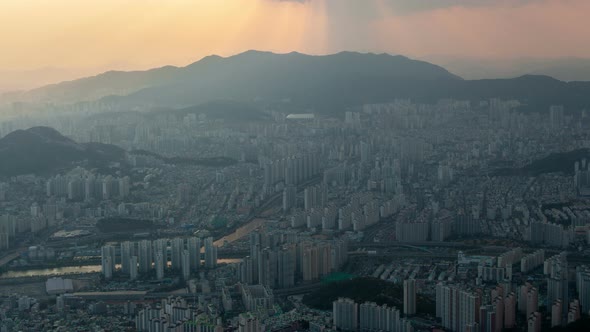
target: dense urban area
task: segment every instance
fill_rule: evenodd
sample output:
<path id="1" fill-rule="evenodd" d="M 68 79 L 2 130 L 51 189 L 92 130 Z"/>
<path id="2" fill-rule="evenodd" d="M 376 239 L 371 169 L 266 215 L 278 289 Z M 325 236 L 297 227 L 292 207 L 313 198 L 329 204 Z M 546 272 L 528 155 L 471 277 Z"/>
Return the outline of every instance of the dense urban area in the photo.
<path id="1" fill-rule="evenodd" d="M 531 111 L 515 100 L 442 100 L 425 104 L 399 98 L 391 102 L 346 108 L 330 114 L 294 107 L 289 101 L 240 103 L 223 101 L 175 111 L 147 110 L 110 111 L 109 102 L 83 103 L 30 116 L 19 116 L 29 105 L 14 102 L 9 116 L 0 121 L 0 209 L 0 331 L 216 331 L 444 331 L 471 332 L 588 330 L 590 301 L 590 113 L 557 105 Z M 13 148 L 13 159 L 2 155 Z"/>

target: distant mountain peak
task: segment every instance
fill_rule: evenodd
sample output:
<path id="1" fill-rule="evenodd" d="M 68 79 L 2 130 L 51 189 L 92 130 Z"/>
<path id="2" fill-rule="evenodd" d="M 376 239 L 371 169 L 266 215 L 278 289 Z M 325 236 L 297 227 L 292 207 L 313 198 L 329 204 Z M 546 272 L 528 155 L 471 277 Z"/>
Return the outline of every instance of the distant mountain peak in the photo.
<path id="1" fill-rule="evenodd" d="M 14 131 L 6 135 L 1 141 L 8 142 L 16 142 L 24 140 L 29 141 L 35 141 L 39 143 L 53 142 L 60 143 L 65 143 L 69 144 L 74 142 L 68 138 L 64 136 L 56 130 L 52 128 L 43 126 L 37 126 L 25 130 L 21 129 Z"/>
<path id="2" fill-rule="evenodd" d="M 57 142 L 71 144 L 76 144 L 74 141 L 64 136 L 59 132 L 53 128 L 49 127 L 41 126 L 36 127 L 28 128 L 27 132 L 34 134 L 45 140 L 47 142 Z"/>
<path id="3" fill-rule="evenodd" d="M 538 81 L 545 81 L 550 82 L 548 81 L 555 82 L 561 82 L 561 81 L 555 78 L 548 75 L 534 74 L 526 74 L 515 78 L 518 80 Z"/>

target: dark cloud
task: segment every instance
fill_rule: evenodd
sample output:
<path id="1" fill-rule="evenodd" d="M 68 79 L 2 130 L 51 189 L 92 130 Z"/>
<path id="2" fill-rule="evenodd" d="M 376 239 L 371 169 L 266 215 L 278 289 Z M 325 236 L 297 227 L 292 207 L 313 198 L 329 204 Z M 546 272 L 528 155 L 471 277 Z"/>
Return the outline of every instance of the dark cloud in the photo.
<path id="1" fill-rule="evenodd" d="M 546 0 L 434 0 L 388 0 L 387 3 L 391 5 L 392 8 L 400 13 L 407 13 L 432 10 L 457 6 L 464 7 L 493 6 L 506 5 L 522 5 L 531 2 L 543 2 Z"/>

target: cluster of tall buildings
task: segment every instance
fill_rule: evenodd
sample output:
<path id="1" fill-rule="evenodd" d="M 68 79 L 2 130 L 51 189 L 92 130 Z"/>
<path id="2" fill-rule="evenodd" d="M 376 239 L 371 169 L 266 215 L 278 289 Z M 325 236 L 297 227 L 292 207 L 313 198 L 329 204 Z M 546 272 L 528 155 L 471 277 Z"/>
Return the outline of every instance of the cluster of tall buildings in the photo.
<path id="1" fill-rule="evenodd" d="M 220 332 L 224 331 L 221 318 L 212 319 L 208 316 L 199 314 L 198 310 L 188 305 L 186 299 L 169 297 L 154 305 L 150 305 L 138 311 L 135 320 L 136 331 L 147 332 L 173 331 L 194 332 Z"/>
<path id="2" fill-rule="evenodd" d="M 274 296 L 270 290 L 261 285 L 251 286 L 240 285 L 246 311 L 229 320 L 222 319 L 219 312 L 209 303 L 205 297 L 199 296 L 198 303 L 189 304 L 185 298 L 171 296 L 158 302 L 147 305 L 140 309 L 135 316 L 135 327 L 137 331 L 148 332 L 173 331 L 192 332 L 220 332 L 229 330 L 240 332 L 258 332 L 265 331 L 265 327 L 257 315 L 251 314 L 263 309 L 269 309 L 274 306 Z"/>
<path id="3" fill-rule="evenodd" d="M 46 185 L 46 193 L 48 197 L 66 197 L 70 200 L 82 200 L 86 201 L 94 199 L 99 200 L 107 200 L 117 198 L 125 198 L 130 194 L 131 181 L 128 176 L 120 177 L 114 177 L 110 175 L 105 176 L 101 175 L 96 175 L 84 172 L 80 174 L 61 176 L 63 175 L 57 175 L 47 180 Z"/>
<path id="4" fill-rule="evenodd" d="M 390 307 L 386 305 L 379 305 L 373 302 L 366 302 L 359 305 L 354 300 L 347 298 L 340 298 L 332 303 L 333 311 L 333 324 L 336 329 L 343 331 L 374 331 L 397 332 L 413 332 L 414 330 L 410 322 L 406 319 L 401 317 L 400 312 L 396 307 Z"/>
<path id="5" fill-rule="evenodd" d="M 242 298 L 242 301 L 246 309 L 246 310 L 254 312 L 260 310 L 266 310 L 271 309 L 274 305 L 274 295 L 272 291 L 268 286 L 264 285 L 255 285 L 239 284 L 240 293 Z"/>
<path id="6" fill-rule="evenodd" d="M 52 227 L 57 223 L 55 214 L 52 218 L 47 218 L 42 215 L 29 217 L 19 217 L 9 214 L 2 214 L 0 217 L 0 249 L 7 249 L 14 246 L 14 241 L 17 235 L 30 231 L 36 233 L 48 227 Z M 47 204 L 43 206 L 46 207 L 49 213 L 56 210 L 56 206 L 51 204 Z"/>
<path id="7" fill-rule="evenodd" d="M 388 193 L 399 194 L 403 192 L 401 177 L 400 159 L 386 160 L 375 160 L 373 168 L 368 171 L 367 190 Z"/>
<path id="8" fill-rule="evenodd" d="M 539 308 L 539 290 L 531 284 L 527 282 L 523 285 L 519 287 L 518 298 L 518 311 L 523 314 L 525 314 L 525 317 L 530 317 L 532 313 L 538 312 Z"/>
<path id="9" fill-rule="evenodd" d="M 432 218 L 430 225 L 430 241 L 442 242 L 454 235 L 455 231 L 454 232 L 456 222 L 452 214 L 447 210 L 441 210 Z"/>
<path id="10" fill-rule="evenodd" d="M 523 257 L 522 258 L 520 264 L 521 273 L 527 273 L 543 265 L 545 260 L 545 251 L 542 249 L 540 249 Z"/>
<path id="11" fill-rule="evenodd" d="M 325 193 L 326 187 L 323 185 L 309 188 L 304 192 L 304 199 L 311 203 L 306 203 L 306 206 L 314 206 L 308 209 L 298 210 L 293 211 L 289 217 L 290 224 L 292 228 L 308 227 L 308 229 L 337 230 L 345 231 L 346 230 L 361 231 L 366 228 L 377 223 L 381 219 L 389 217 L 398 211 L 405 203 L 403 194 L 387 200 L 381 201 L 373 197 L 372 193 L 368 192 L 356 193 L 349 196 L 344 202 L 339 204 L 334 201 L 326 204 Z M 323 193 L 318 196 L 318 192 Z M 315 204 L 310 202 L 319 202 Z"/>
<path id="12" fill-rule="evenodd" d="M 516 327 L 516 313 L 517 309 L 527 316 L 538 314 L 538 291 L 529 284 L 521 287 L 518 298 L 514 292 L 509 292 L 501 284 L 491 290 L 489 296 L 483 294 L 480 289 L 470 289 L 465 286 L 438 284 L 436 287 L 436 317 L 442 318 L 442 326 L 452 331 L 463 332 L 477 331 L 486 332 L 497 332 Z"/>
<path id="13" fill-rule="evenodd" d="M 4 215 L 0 215 L 0 249 L 7 249 L 11 246 L 11 242 L 18 233 L 25 231 L 24 229 L 19 231 L 17 222 L 16 217 L 6 214 Z"/>
<path id="14" fill-rule="evenodd" d="M 563 252 L 558 255 L 553 256 L 546 260 L 544 267 L 544 272 L 547 276 L 547 303 L 552 304 L 559 300 L 565 305 L 561 305 L 562 311 L 561 316 L 567 316 L 568 306 L 564 304 L 569 304 L 569 290 L 567 253 Z"/>
<path id="15" fill-rule="evenodd" d="M 430 241 L 443 242 L 453 235 L 457 234 L 456 227 L 457 222 L 456 217 L 449 211 L 445 209 L 439 209 L 435 203 L 434 206 L 419 210 L 416 205 L 412 205 L 405 208 L 400 212 L 396 219 L 395 234 L 397 241 L 404 242 L 419 242 Z"/>
<path id="16" fill-rule="evenodd" d="M 521 312 L 527 319 L 536 324 L 536 320 L 541 318 L 539 311 L 539 290 L 528 283 L 520 287 L 517 293 L 512 292 L 504 286 L 500 284 L 491 290 L 489 295 L 484 294 L 481 289 L 471 289 L 466 286 L 454 285 L 446 285 L 440 282 L 436 288 L 436 316 L 442 319 L 442 324 L 445 328 L 455 331 L 468 331 L 499 332 L 516 326 L 516 311 Z"/>
<path id="17" fill-rule="evenodd" d="M 285 186 L 295 186 L 300 184 L 316 175 L 320 173 L 320 157 L 315 153 L 305 153 L 307 154 L 298 155 L 276 160 L 270 160 L 262 161 L 264 188 L 270 192 L 276 183 L 284 183 Z"/>
<path id="18" fill-rule="evenodd" d="M 436 285 L 436 317 L 441 318 L 443 327 L 458 332 L 466 332 L 476 330 L 479 325 L 479 312 L 481 305 L 481 295 L 474 291 L 460 286 L 448 285 L 441 284 Z"/>
<path id="19" fill-rule="evenodd" d="M 509 277 L 503 276 L 486 280 L 496 282 L 497 286 L 493 288 L 488 296 L 480 287 L 473 288 L 467 285 L 439 283 L 436 287 L 436 317 L 441 318 L 443 327 L 453 331 L 462 332 L 478 331 L 485 332 L 500 332 L 504 329 L 517 327 L 516 314 L 518 312 L 525 317 L 528 330 L 532 332 L 540 331 L 542 326 L 544 313 L 551 316 L 552 326 L 565 325 L 580 319 L 581 315 L 588 311 L 588 307 L 584 307 L 584 302 L 590 302 L 590 289 L 586 284 L 590 282 L 590 270 L 583 266 L 576 268 L 576 286 L 578 298 L 572 300 L 569 285 L 567 256 L 565 252 L 543 260 L 544 250 L 539 250 L 527 255 L 523 253 L 521 248 L 514 248 L 498 257 L 493 268 L 508 271 L 512 271 L 512 266 L 520 263 L 526 273 L 541 267 L 546 277 L 546 285 L 536 283 L 537 287 L 530 281 L 514 289 Z M 546 312 L 542 311 L 543 302 L 546 303 Z M 547 291 L 541 295 L 541 290 Z"/>
<path id="20" fill-rule="evenodd" d="M 535 221 L 530 224 L 528 231 L 528 239 L 532 244 L 539 245 L 544 245 L 562 248 L 567 248 L 574 239 L 574 229 L 563 225 L 554 223 L 538 221 Z"/>
<path id="21" fill-rule="evenodd" d="M 483 282 L 497 282 L 511 281 L 513 277 L 513 265 L 520 263 L 523 256 L 522 248 L 518 247 L 503 253 L 494 260 L 484 260 L 480 261 L 477 268 L 478 274 L 476 279 L 479 285 Z"/>
<path id="22" fill-rule="evenodd" d="M 180 273 L 185 280 L 189 278 L 191 274 L 197 272 L 201 265 L 201 253 L 202 243 L 201 238 L 195 237 L 191 237 L 186 239 L 180 238 L 169 239 L 145 240 L 137 242 L 131 242 L 127 241 L 121 243 L 118 257 L 115 245 L 106 245 L 101 248 L 102 268 L 102 273 L 106 279 L 112 278 L 116 270 L 116 261 L 120 262 L 121 273 L 128 276 L 132 280 L 138 278 L 139 275 L 145 275 L 155 270 L 156 279 L 161 280 L 168 269 L 168 264 L 170 261 L 170 270 Z M 214 268 L 217 263 L 217 248 L 213 242 L 213 238 L 209 237 L 204 240 L 204 246 L 205 268 Z"/>
<path id="23" fill-rule="evenodd" d="M 244 258 L 240 264 L 239 273 L 239 278 L 242 283 L 250 285 L 260 284 L 272 288 L 287 288 L 292 287 L 300 280 L 308 281 L 317 280 L 321 277 L 337 271 L 348 260 L 348 249 L 346 240 L 334 240 L 330 241 L 316 240 L 293 233 L 266 233 L 252 232 L 250 236 L 250 255 Z"/>
<path id="24" fill-rule="evenodd" d="M 321 209 L 325 207 L 328 202 L 327 190 L 326 186 L 322 185 L 317 185 L 313 186 L 305 187 L 303 196 L 304 204 L 304 211 L 310 211 L 313 209 Z"/>
<path id="25" fill-rule="evenodd" d="M 396 240 L 400 242 L 419 242 L 428 241 L 430 234 L 430 216 L 431 212 L 424 210 L 417 212 L 415 205 L 402 210 L 396 219 L 395 232 Z"/>
<path id="26" fill-rule="evenodd" d="M 348 204 L 338 209 L 338 230 L 344 230 L 351 229 L 355 231 L 361 231 L 367 227 L 377 223 L 380 219 L 380 207 L 376 200 L 374 200 L 371 193 L 358 193 L 351 195 Z"/>
<path id="27" fill-rule="evenodd" d="M 470 236 L 482 233 L 481 223 L 479 219 L 479 210 L 477 213 L 473 213 L 473 211 L 466 211 L 462 209 L 458 209 L 456 216 L 455 229 L 455 234 L 461 236 Z"/>
<path id="28" fill-rule="evenodd" d="M 581 318 L 581 311 L 580 304 L 579 300 L 575 299 L 570 302 L 569 306 L 560 299 L 554 301 L 551 307 L 551 327 L 562 326 L 573 323 Z M 564 312 L 568 313 L 564 316 Z"/>

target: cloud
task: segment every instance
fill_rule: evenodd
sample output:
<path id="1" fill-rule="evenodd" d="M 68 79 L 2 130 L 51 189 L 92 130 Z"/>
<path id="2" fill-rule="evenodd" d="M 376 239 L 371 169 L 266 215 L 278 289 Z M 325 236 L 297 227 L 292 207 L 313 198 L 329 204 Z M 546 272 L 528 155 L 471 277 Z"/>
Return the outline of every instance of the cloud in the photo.
<path id="1" fill-rule="evenodd" d="M 434 1 L 430 0 L 385 0 L 384 2 L 388 4 L 394 10 L 398 13 L 402 14 L 426 11 L 456 7 L 489 7 L 512 6 L 519 6 L 534 2 L 543 2 L 546 0 L 438 0 Z"/>
<path id="2" fill-rule="evenodd" d="M 362 9 L 366 7 L 371 8 L 378 4 L 383 7 L 389 8 L 395 15 L 402 15 L 433 10 L 456 7 L 487 7 L 510 6 L 519 6 L 535 2 L 543 2 L 547 0 L 269 0 L 276 2 L 290 2 L 301 3 L 322 2 L 332 9 L 344 7 Z"/>
<path id="3" fill-rule="evenodd" d="M 376 24 L 375 31 L 384 48 L 388 48 L 393 52 L 422 56 L 435 55 L 444 55 L 489 58 L 542 57 L 554 58 L 567 56 L 590 57 L 590 45 L 581 41 L 586 39 L 587 24 L 585 15 L 590 9 L 590 0 L 546 0 L 544 1 L 511 1 L 512 6 L 503 5 L 493 6 L 471 6 L 442 8 L 399 17 L 393 16 L 385 18 Z"/>
<path id="4" fill-rule="evenodd" d="M 272 1 L 279 2 L 287 2 L 304 3 L 312 0 L 274 0 Z"/>

